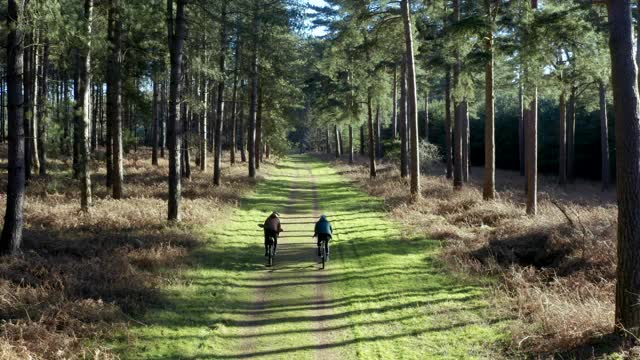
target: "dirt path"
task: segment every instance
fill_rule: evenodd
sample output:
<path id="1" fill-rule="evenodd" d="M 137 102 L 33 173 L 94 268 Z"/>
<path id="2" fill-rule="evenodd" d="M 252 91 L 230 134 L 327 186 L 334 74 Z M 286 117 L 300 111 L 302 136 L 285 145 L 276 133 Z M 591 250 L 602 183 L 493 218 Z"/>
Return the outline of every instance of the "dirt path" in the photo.
<path id="1" fill-rule="evenodd" d="M 333 307 L 325 305 L 331 303 L 331 295 L 327 285 L 331 275 L 330 265 L 323 271 L 318 263 L 315 241 L 312 237 L 314 222 L 320 215 L 321 211 L 312 170 L 307 167 L 301 169 L 296 169 L 290 182 L 288 203 L 281 213 L 284 231 L 279 241 L 277 255 L 274 260 L 274 267 L 265 269 L 255 286 L 255 310 L 250 313 L 246 329 L 247 336 L 242 347 L 245 351 L 242 357 L 255 357 L 278 354 L 273 348 L 277 343 L 262 343 L 258 340 L 262 334 L 269 333 L 270 323 L 269 309 L 285 308 L 288 302 L 295 301 L 313 304 L 306 309 L 307 314 L 308 332 L 314 335 L 316 342 L 313 351 L 313 359 L 340 359 L 341 355 L 338 349 L 331 346 L 332 340 L 338 337 L 342 338 L 345 334 L 338 334 L 339 330 L 332 330 L 329 325 L 329 320 L 334 314 Z M 300 293 L 298 297 L 282 297 L 282 293 Z M 298 287 L 298 289 L 289 292 L 289 287 Z M 312 295 L 314 299 L 309 299 L 307 295 Z"/>
<path id="2" fill-rule="evenodd" d="M 383 200 L 365 194 L 325 163 L 307 156 L 291 156 L 265 171 L 267 178 L 259 183 L 255 193 L 245 199 L 224 225 L 213 224 L 202 229 L 203 245 L 192 256 L 188 265 L 177 273 L 175 281 L 163 289 L 164 300 L 139 320 L 146 325 L 134 328 L 123 343 L 120 353 L 123 359 L 185 360 L 208 359 L 489 359 L 496 358 L 494 351 L 506 337 L 505 321 L 486 300 L 486 288 L 453 276 L 440 262 L 441 243 L 417 235 L 407 238 L 405 230 L 385 213 Z M 284 230 L 273 267 L 265 267 L 262 230 L 257 226 L 273 209 L 282 212 Z M 321 213 L 326 213 L 337 230 L 331 246 L 331 260 L 324 271 L 318 262 L 316 242 L 312 237 L 314 224 Z"/>

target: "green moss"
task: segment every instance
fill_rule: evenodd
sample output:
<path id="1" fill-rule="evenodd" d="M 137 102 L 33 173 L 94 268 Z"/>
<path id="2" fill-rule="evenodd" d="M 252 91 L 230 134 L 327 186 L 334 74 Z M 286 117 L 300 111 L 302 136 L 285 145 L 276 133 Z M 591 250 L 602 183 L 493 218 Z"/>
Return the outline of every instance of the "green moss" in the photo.
<path id="1" fill-rule="evenodd" d="M 281 163 L 258 188 L 255 194 L 244 201 L 228 223 L 206 228 L 207 241 L 193 256 L 190 267 L 180 273 L 181 283 L 164 289 L 165 300 L 139 320 L 147 326 L 134 326 L 129 337 L 116 347 L 125 359 L 203 359 L 264 357 L 271 358 L 312 359 L 321 351 L 328 351 L 342 358 L 427 359 L 496 358 L 495 345 L 505 340 L 506 319 L 499 318 L 486 301 L 484 288 L 453 277 L 437 262 L 439 243 L 425 238 L 403 238 L 401 226 L 386 217 L 382 201 L 364 194 L 325 164 L 309 157 L 293 157 Z M 328 215 L 336 230 L 332 248 L 332 258 L 327 270 L 320 270 L 313 252 L 313 194 L 315 189 L 319 207 L 317 211 Z M 273 270 L 264 266 L 261 230 L 256 226 L 273 210 L 283 211 L 285 232 Z M 313 174 L 315 185 L 310 181 L 309 170 Z"/>

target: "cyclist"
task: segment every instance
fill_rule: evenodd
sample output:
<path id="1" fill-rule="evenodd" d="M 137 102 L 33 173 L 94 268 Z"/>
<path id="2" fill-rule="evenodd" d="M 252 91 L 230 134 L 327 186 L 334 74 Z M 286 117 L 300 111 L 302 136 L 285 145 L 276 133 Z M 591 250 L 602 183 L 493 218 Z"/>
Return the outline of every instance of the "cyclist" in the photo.
<path id="1" fill-rule="evenodd" d="M 327 219 L 326 215 L 322 215 L 318 221 L 315 225 L 314 238 L 317 237 L 318 239 L 317 245 L 319 250 L 317 252 L 318 256 L 321 256 L 321 245 L 324 240 L 325 247 L 325 253 L 328 259 L 329 255 L 329 242 L 332 238 L 333 227 L 329 220 Z"/>
<path id="2" fill-rule="evenodd" d="M 280 214 L 274 210 L 271 215 L 265 220 L 263 228 L 264 228 L 265 242 L 265 256 L 269 256 L 268 251 L 269 239 L 271 236 L 274 240 L 274 256 L 277 248 L 277 244 L 279 233 L 283 231 L 280 220 Z"/>

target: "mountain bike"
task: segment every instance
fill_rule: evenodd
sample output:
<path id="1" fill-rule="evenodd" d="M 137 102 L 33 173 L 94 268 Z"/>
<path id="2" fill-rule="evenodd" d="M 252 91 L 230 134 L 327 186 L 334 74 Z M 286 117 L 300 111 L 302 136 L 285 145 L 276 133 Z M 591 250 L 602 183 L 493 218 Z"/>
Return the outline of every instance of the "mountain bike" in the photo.
<path id="1" fill-rule="evenodd" d="M 329 258 L 329 254 L 328 250 L 329 244 L 329 239 L 331 238 L 325 238 L 321 240 L 320 241 L 320 255 L 321 259 L 322 269 L 325 269 L 326 263 L 328 262 Z"/>
<path id="2" fill-rule="evenodd" d="M 267 251 L 268 261 L 267 266 L 272 267 L 273 265 L 273 259 L 275 255 L 275 239 L 273 236 L 269 236 L 267 240 Z M 259 224 L 260 229 L 261 228 L 265 228 L 263 224 Z"/>

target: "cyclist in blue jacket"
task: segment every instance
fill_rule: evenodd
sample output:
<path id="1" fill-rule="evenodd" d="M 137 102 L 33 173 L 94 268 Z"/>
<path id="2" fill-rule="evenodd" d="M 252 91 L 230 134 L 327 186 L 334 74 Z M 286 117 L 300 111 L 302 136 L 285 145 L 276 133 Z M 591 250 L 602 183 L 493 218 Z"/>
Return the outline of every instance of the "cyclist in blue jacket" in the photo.
<path id="1" fill-rule="evenodd" d="M 322 215 L 318 221 L 315 225 L 314 238 L 317 237 L 318 239 L 317 245 L 318 247 L 318 256 L 322 255 L 321 254 L 321 249 L 320 247 L 323 241 L 325 245 L 325 252 L 328 258 L 329 254 L 329 242 L 332 238 L 333 228 L 331 222 L 327 219 L 326 215 Z"/>

